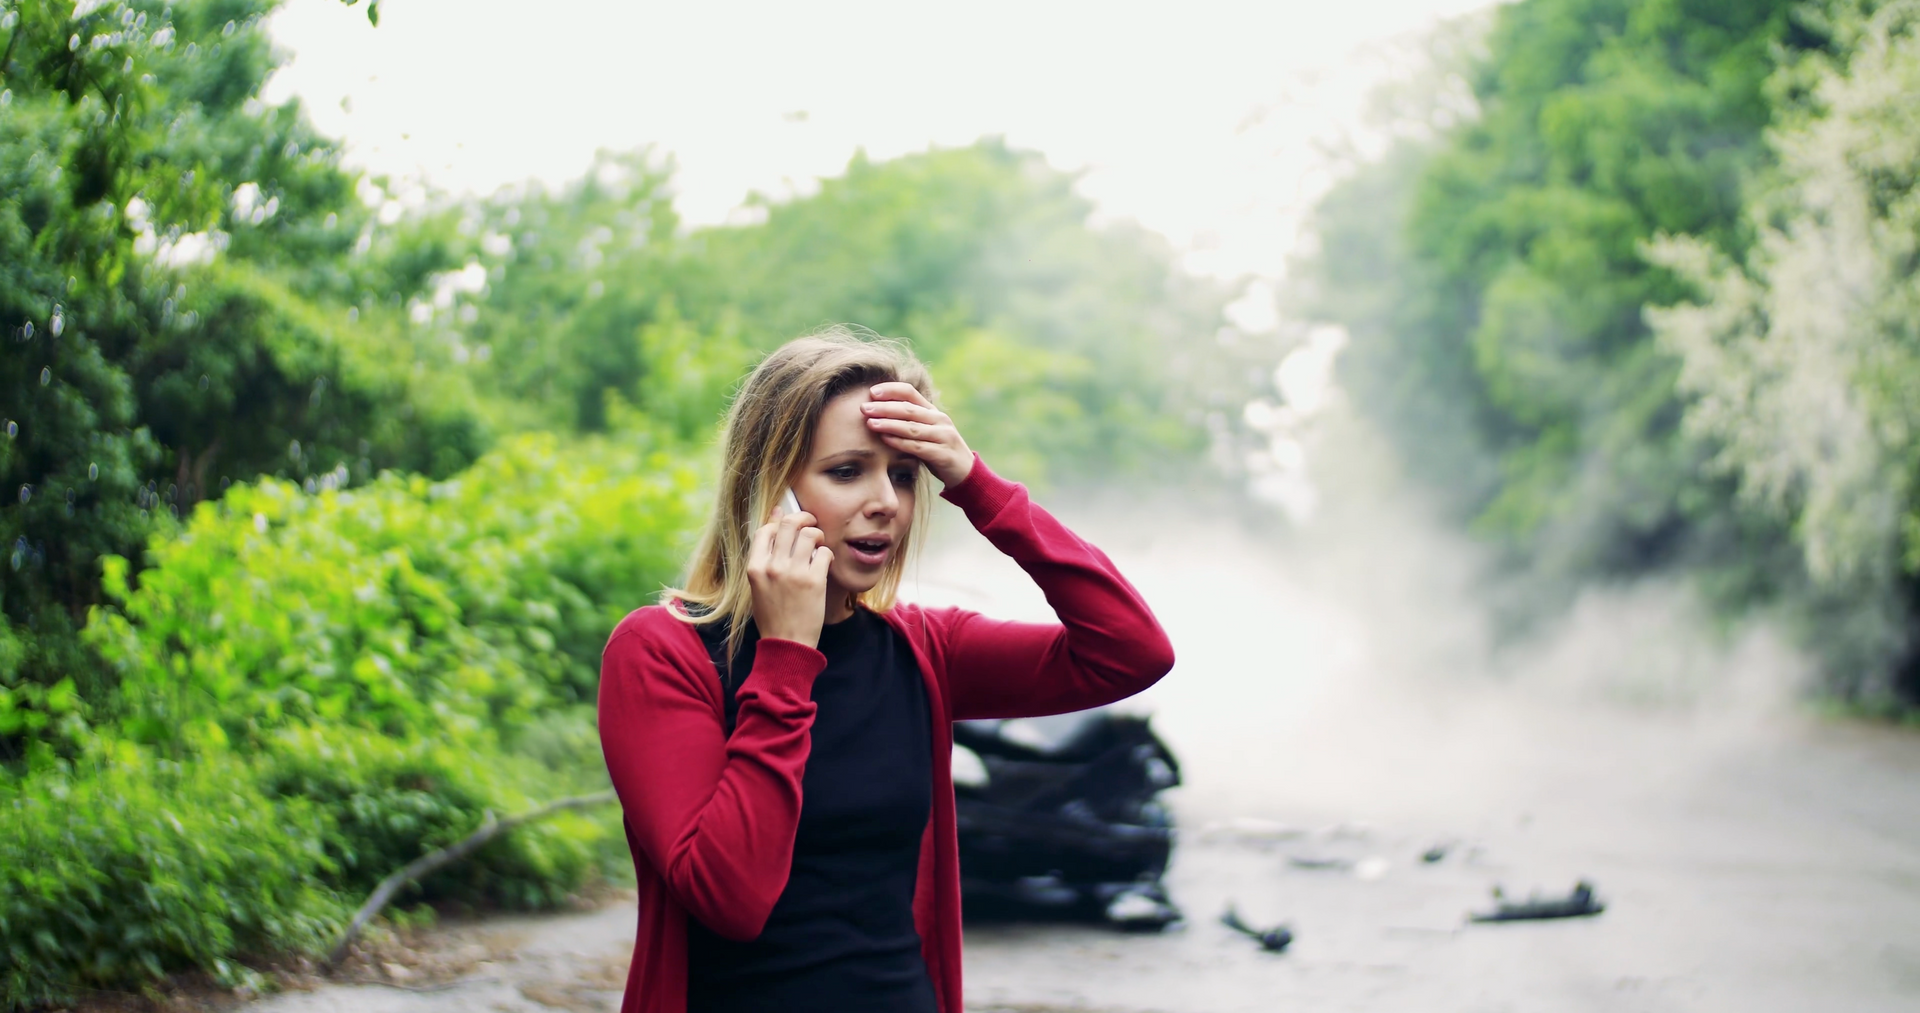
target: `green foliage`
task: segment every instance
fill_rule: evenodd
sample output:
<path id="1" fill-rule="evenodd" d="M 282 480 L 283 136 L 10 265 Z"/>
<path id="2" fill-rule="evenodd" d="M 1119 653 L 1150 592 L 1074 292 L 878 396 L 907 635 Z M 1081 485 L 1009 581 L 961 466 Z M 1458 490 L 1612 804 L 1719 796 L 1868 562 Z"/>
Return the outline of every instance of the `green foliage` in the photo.
<path id="1" fill-rule="evenodd" d="M 249 766 L 233 756 L 209 755 L 188 763 L 160 760 L 127 744 L 112 750 L 112 760 L 70 770 L 48 767 L 0 784 L 0 951 L 0 1004 L 9 1007 L 68 1001 L 76 988 L 123 989 L 177 970 L 202 967 L 227 984 L 250 983 L 251 974 L 239 959 L 276 952 L 320 950 L 351 909 L 347 899 L 322 888 L 320 876 L 328 868 L 324 820 L 316 807 L 296 799 L 275 799 L 261 790 Z"/>
<path id="2" fill-rule="evenodd" d="M 766 347 L 829 322 L 848 321 L 909 339 L 955 402 L 1037 401 L 1031 421 L 1045 427 L 996 444 L 1045 467 L 1022 477 L 1081 478 L 1154 465 L 1177 466 L 1205 444 L 1201 413 L 1221 405 L 1236 406 L 1251 392 L 1245 370 L 1214 342 L 1227 292 L 1175 270 L 1164 242 L 1133 226 L 1090 226 L 1091 203 L 1072 191 L 1073 177 L 1049 167 L 1042 156 L 990 139 L 965 148 L 937 150 L 877 164 L 857 155 L 842 177 L 822 181 L 818 194 L 782 203 L 763 201 L 765 223 L 696 234 L 692 242 L 715 290 L 742 315 L 746 332 Z M 990 353 L 1010 369 L 994 377 L 977 371 L 981 355 Z M 998 335 L 992 351 L 962 349 L 984 332 Z M 958 369 L 945 374 L 937 367 L 951 357 Z"/>
<path id="3" fill-rule="evenodd" d="M 59 721 L 72 762 L 40 747 L 29 768 L 0 783 L 0 806 L 22 814 L 0 830 L 0 856 L 22 885 L 0 940 L 32 957 L 0 993 L 0 1003 L 36 1002 L 72 985 L 127 986 L 182 967 L 219 968 L 278 950 L 316 950 L 376 881 L 409 861 L 471 833 L 489 808 L 502 815 L 603 785 L 591 708 L 605 632 L 672 577 L 693 522 L 695 474 L 633 434 L 561 445 L 551 436 L 516 437 L 450 481 L 390 473 L 359 489 L 310 492 L 282 479 L 235 486 L 221 500 L 201 503 L 177 532 L 155 538 L 137 588 L 123 559 L 109 558 L 105 585 L 113 604 L 97 608 L 85 636 L 120 676 L 113 694 L 83 702 L 66 682 L 45 691 L 33 710 L 0 710 L 0 719 Z M 514 832 L 420 885 L 426 899 L 532 908 L 553 903 L 626 858 L 611 814 L 567 813 Z M 24 859 L 71 837 L 83 841 L 56 864 Z"/>
<path id="4" fill-rule="evenodd" d="M 1050 465 L 1097 444 L 1097 419 L 1091 417 L 1087 405 L 1108 393 L 1093 380 L 1094 364 L 1080 355 L 1025 347 L 998 332 L 977 329 L 962 336 L 931 365 L 944 393 L 944 408 L 957 419 L 965 419 L 968 444 L 1009 474 L 1045 476 Z M 1182 432 L 1151 434 L 1177 446 Z M 1150 424 L 1155 416 L 1143 412 L 1140 421 Z"/>
<path id="5" fill-rule="evenodd" d="M 101 742 L 97 753 L 78 765 L 51 764 L 0 784 L 0 967 L 0 1007 L 69 1001 L 77 988 L 127 989 L 174 972 L 200 968 L 227 985 L 262 983 L 249 965 L 285 952 L 323 954 L 374 883 L 420 854 L 463 838 L 481 823 L 485 809 L 513 813 L 583 786 L 577 754 L 561 772 L 497 746 L 418 739 L 409 741 L 341 728 L 285 728 L 253 755 L 207 749 L 181 761 L 126 740 Z M 408 891 L 424 899 L 529 908 L 553 904 L 626 856 L 613 814 L 574 812 L 522 827 Z M 574 711 L 568 719 L 591 730 L 591 714 Z"/>
<path id="6" fill-rule="evenodd" d="M 1071 177 L 995 140 L 878 163 L 859 157 L 811 197 L 757 202 L 762 222 L 685 232 L 670 203 L 671 164 L 646 151 L 601 155 L 581 181 L 555 190 L 531 184 L 476 201 L 397 199 L 391 181 L 358 177 L 294 102 L 270 106 L 258 97 L 277 60 L 261 24 L 276 0 L 106 0 L 0 0 L 0 543 L 0 930 L 0 1007 L 68 1001 L 79 988 L 136 989 L 192 968 L 237 985 L 269 954 L 320 949 L 377 879 L 499 814 L 605 786 L 592 709 L 606 631 L 675 575 L 696 522 L 697 463 L 728 395 L 755 358 L 788 338 L 840 320 L 912 339 L 976 446 L 1015 476 L 1073 478 L 1198 457 L 1206 415 L 1239 403 L 1259 349 L 1217 350 L 1226 289 L 1182 275 L 1164 244 L 1134 226 L 1094 226 Z M 412 890 L 407 902 L 547 906 L 628 860 L 613 812 L 567 812 L 511 832 Z"/>
<path id="7" fill-rule="evenodd" d="M 1685 416 L 1689 431 L 1718 449 L 1713 465 L 1736 480 L 1744 500 L 1789 527 L 1801 549 L 1808 583 L 1802 617 L 1843 674 L 1847 692 L 1874 701 L 1889 694 L 1888 676 L 1911 643 L 1920 560 L 1920 375 L 1920 236 L 1920 4 L 1900 0 L 1882 4 L 1843 2 L 1832 10 L 1836 56 L 1810 58 L 1779 73 L 1781 95 L 1805 94 L 1805 101 L 1788 106 L 1771 138 L 1780 168 L 1749 211 L 1757 241 L 1738 263 L 1704 237 L 1666 238 L 1650 247 L 1650 258 L 1694 282 L 1706 299 L 1648 314 L 1662 341 L 1682 362 L 1680 384 L 1692 397 Z M 1920 683 L 1910 671 L 1906 693 L 1920 696 Z"/>
<path id="8" fill-rule="evenodd" d="M 669 388 L 671 378 L 649 377 L 656 364 L 646 348 L 646 332 L 652 327 L 684 328 L 674 294 L 682 287 L 675 249 L 678 220 L 665 190 L 669 172 L 643 150 L 628 154 L 601 153 L 584 178 L 556 193 L 533 183 L 465 212 L 466 229 L 480 234 L 489 278 L 485 293 L 461 308 L 469 322 L 452 317 L 452 305 L 440 321 L 473 351 L 473 371 L 481 383 L 515 413 L 520 424 L 593 432 L 608 429 L 608 391 L 644 410 L 639 387 L 650 380 L 653 390 Z M 705 354 L 721 363 L 744 360 L 728 351 L 725 328 L 718 328 Z M 696 320 L 691 334 L 681 333 L 674 340 L 701 345 L 708 329 Z"/>
<path id="9" fill-rule="evenodd" d="M 1725 491 L 1698 476 L 1699 449 L 1678 434 L 1673 362 L 1649 338 L 1639 307 L 1675 298 L 1684 290 L 1672 276 L 1642 260 L 1639 245 L 1659 230 L 1686 230 L 1744 243 L 1739 201 L 1744 176 L 1762 162 L 1770 52 L 1788 38 L 1787 3 L 1710 3 L 1703 0 L 1529 0 L 1498 11 L 1485 58 L 1466 69 L 1482 115 L 1425 146 L 1411 144 L 1341 186 L 1318 213 L 1323 250 L 1305 312 L 1347 324 L 1353 340 L 1341 376 L 1361 406 L 1383 420 L 1417 473 L 1454 490 L 1459 511 L 1547 572 L 1563 575 L 1639 573 L 1674 563 L 1726 539 Z"/>
<path id="10" fill-rule="evenodd" d="M 1791 617 L 1828 668 L 1829 688 L 1851 697 L 1883 697 L 1910 644 L 1916 598 L 1907 521 L 1913 510 L 1914 355 L 1913 228 L 1906 209 L 1914 178 L 1911 16 L 1905 3 L 1724 3 L 1713 0 L 1524 0 L 1498 10 L 1485 56 L 1464 69 L 1482 110 L 1478 120 L 1401 147 L 1342 183 L 1318 209 L 1319 254 L 1302 267 L 1295 309 L 1349 329 L 1340 375 L 1361 408 L 1381 423 L 1413 473 L 1445 492 L 1456 514 L 1548 583 L 1684 572 L 1727 611 L 1772 607 Z"/>
<path id="11" fill-rule="evenodd" d="M 390 474 L 363 488 L 309 495 L 290 483 L 269 480 L 200 506 L 178 535 L 155 540 L 137 591 L 126 588 L 124 561 L 109 559 L 107 585 L 118 606 L 99 610 L 86 635 L 120 674 L 117 719 L 134 740 L 189 748 L 254 747 L 278 729 L 309 724 L 357 728 L 399 737 L 478 735 L 488 730 L 512 733 L 544 706 L 591 701 L 597 684 L 598 655 L 608 629 L 675 575 L 683 533 L 691 528 L 694 474 L 630 436 L 559 448 L 552 436 L 518 437 L 451 481 Z"/>
<path id="12" fill-rule="evenodd" d="M 1712 3 L 1699 0 L 1537 0 L 1504 8 L 1496 19 L 1487 60 L 1473 80 L 1483 116 L 1446 139 L 1420 173 L 1405 223 L 1411 251 L 1431 271 L 1433 330 L 1397 341 L 1431 345 L 1471 371 L 1420 379 L 1467 381 L 1445 392 L 1462 403 L 1482 451 L 1498 462 L 1499 476 L 1480 508 L 1482 526 L 1552 559 L 1563 572 L 1633 573 L 1674 562 L 1684 528 L 1704 520 L 1688 509 L 1694 497 L 1718 511 L 1717 492 L 1698 487 L 1696 449 L 1677 435 L 1672 361 L 1649 340 L 1639 307 L 1679 296 L 1674 279 L 1641 259 L 1638 245 L 1659 230 L 1704 233 L 1736 246 L 1743 243 L 1739 204 L 1744 175 L 1760 161 L 1768 108 L 1761 90 L 1787 26 L 1788 3 Z"/>
<path id="13" fill-rule="evenodd" d="M 1472 395 L 1481 386 L 1472 359 L 1446 331 L 1456 303 L 1432 266 L 1414 252 L 1406 233 L 1414 192 L 1431 156 L 1428 146 L 1407 141 L 1338 184 L 1316 207 L 1317 255 L 1294 266 L 1289 300 L 1299 315 L 1341 322 L 1350 338 L 1337 363 L 1340 381 L 1360 407 L 1392 436 L 1409 473 L 1441 493 L 1456 515 L 1472 516 L 1493 497 L 1500 479 L 1499 465 L 1482 434 L 1496 424 L 1484 401 Z"/>
<path id="14" fill-rule="evenodd" d="M 0 608 L 21 656 L 0 673 L 0 694 L 21 710 L 46 686 L 74 677 L 90 697 L 98 687 L 73 632 L 100 597 L 98 558 L 129 554 L 170 517 L 235 480 L 276 474 L 302 481 L 348 467 L 369 478 L 380 467 L 405 467 L 444 475 L 477 457 L 487 438 L 460 375 L 442 370 L 447 355 L 412 343 L 402 304 L 458 253 L 448 242 L 397 242 L 374 221 L 339 162 L 338 145 L 315 134 L 295 103 L 269 108 L 253 97 L 275 64 L 261 22 L 271 0 L 133 1 L 94 5 L 36 2 L 7 5 L 0 131 L 0 327 L 0 399 L 9 415 L 0 455 L 0 539 L 10 546 L 9 565 L 0 572 Z M 21 745 L 0 731 L 0 759 Z"/>
<path id="15" fill-rule="evenodd" d="M 590 757 L 570 753 L 562 767 L 548 767 L 528 758 L 523 751 L 470 741 L 402 740 L 323 724 L 277 734 L 256 774 L 268 794 L 282 804 L 310 808 L 321 816 L 323 832 L 318 839 L 326 861 L 313 871 L 315 880 L 358 903 L 381 879 L 424 853 L 458 842 L 480 826 L 488 809 L 505 816 L 564 795 L 605 787 L 584 776 L 584 759 L 599 760 L 596 740 Z M 530 909 L 560 903 L 596 874 L 625 862 L 624 841 L 610 812 L 596 814 L 574 811 L 539 821 L 494 840 L 468 859 L 439 871 L 408 891 L 431 900 Z M 554 715 L 592 734 L 591 711 L 557 711 Z"/>
<path id="16" fill-rule="evenodd" d="M 1212 350 L 1227 292 L 1177 272 L 1163 243 L 1134 227 L 1089 225 L 1091 205 L 1039 156 L 990 141 L 875 163 L 859 156 L 814 194 L 782 202 L 755 198 L 763 222 L 701 230 L 675 241 L 676 220 L 664 195 L 668 169 L 644 152 L 603 156 L 581 181 L 555 194 L 536 186 L 505 193 L 471 212 L 472 227 L 501 252 L 482 259 L 492 279 L 459 333 L 476 351 L 475 378 L 540 423 L 597 431 L 611 424 L 609 404 L 633 407 L 689 436 L 708 432 L 736 375 L 759 353 L 828 324 L 844 321 L 909 340 L 956 403 L 1037 404 L 1025 417 L 1042 428 L 1021 432 L 1010 419 L 967 418 L 969 424 L 1001 427 L 1007 435 L 982 445 L 1019 476 L 1081 477 L 1153 463 L 1178 465 L 1204 442 L 1201 412 L 1234 405 L 1250 385 L 1242 361 Z M 1007 371 L 991 376 L 978 369 L 988 354 Z M 962 348 L 984 333 L 998 335 L 992 347 Z"/>

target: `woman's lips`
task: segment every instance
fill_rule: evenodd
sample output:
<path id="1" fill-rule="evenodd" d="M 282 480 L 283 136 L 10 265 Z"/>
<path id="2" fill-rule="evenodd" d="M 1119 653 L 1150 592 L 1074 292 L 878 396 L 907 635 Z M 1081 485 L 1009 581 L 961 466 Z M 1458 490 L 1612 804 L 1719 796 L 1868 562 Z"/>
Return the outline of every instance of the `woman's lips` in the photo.
<path id="1" fill-rule="evenodd" d="M 890 539 L 850 539 L 844 543 L 850 556 L 854 561 L 867 566 L 880 566 L 885 562 L 891 547 Z"/>

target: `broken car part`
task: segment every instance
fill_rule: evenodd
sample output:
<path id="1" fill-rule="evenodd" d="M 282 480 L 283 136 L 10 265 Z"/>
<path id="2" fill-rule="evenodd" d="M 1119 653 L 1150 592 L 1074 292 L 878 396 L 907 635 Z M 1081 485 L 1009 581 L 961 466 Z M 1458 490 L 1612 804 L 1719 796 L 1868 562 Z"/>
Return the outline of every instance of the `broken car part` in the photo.
<path id="1" fill-rule="evenodd" d="M 1605 910 L 1605 905 L 1595 898 L 1591 884 L 1582 879 L 1566 897 L 1546 898 L 1531 897 L 1523 902 L 1508 902 L 1503 899 L 1501 891 L 1496 887 L 1493 892 L 1496 904 L 1492 911 L 1469 913 L 1469 920 L 1475 922 L 1496 922 L 1556 919 L 1597 915 Z"/>
<path id="2" fill-rule="evenodd" d="M 954 778 L 963 893 L 969 915 L 1088 918 L 1127 928 L 1158 929 L 1181 918 L 1160 884 L 1172 853 L 1172 820 L 1156 796 L 1179 782 L 1178 763 L 1144 717 L 1102 708 L 1048 718 L 957 722 L 954 727 Z"/>
<path id="3" fill-rule="evenodd" d="M 1250 927 L 1239 917 L 1235 908 L 1231 904 L 1220 919 L 1222 924 L 1233 930 L 1256 940 L 1263 950 L 1276 953 L 1284 951 L 1293 941 L 1294 936 L 1289 927 L 1284 925 L 1265 930 L 1261 930 Z"/>

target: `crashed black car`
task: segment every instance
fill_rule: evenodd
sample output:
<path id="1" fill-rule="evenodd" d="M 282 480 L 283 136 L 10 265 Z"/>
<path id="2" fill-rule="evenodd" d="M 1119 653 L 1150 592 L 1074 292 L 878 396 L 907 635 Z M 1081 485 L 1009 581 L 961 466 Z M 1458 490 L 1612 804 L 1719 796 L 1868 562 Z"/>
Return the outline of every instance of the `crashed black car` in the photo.
<path id="1" fill-rule="evenodd" d="M 1181 918 L 1160 882 L 1171 856 L 1174 827 L 1158 793 L 1181 782 L 1177 761 L 1144 717 L 1101 708 L 1054 717 L 957 722 L 954 727 L 954 776 L 963 896 L 968 916 L 996 918 L 1043 916 L 1102 920 L 1125 928 L 1158 929 Z"/>

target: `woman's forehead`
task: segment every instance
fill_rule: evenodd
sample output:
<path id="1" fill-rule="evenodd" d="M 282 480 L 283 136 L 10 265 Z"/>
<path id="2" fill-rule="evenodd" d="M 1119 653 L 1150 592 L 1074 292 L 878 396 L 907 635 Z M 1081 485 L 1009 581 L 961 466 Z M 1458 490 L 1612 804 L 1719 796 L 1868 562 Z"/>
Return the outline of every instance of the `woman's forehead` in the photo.
<path id="1" fill-rule="evenodd" d="M 867 424 L 862 405 L 870 399 L 865 387 L 841 395 L 828 402 L 821 414 L 815 428 L 812 457 L 817 461 L 832 457 L 869 457 L 913 459 L 911 455 L 888 446 Z"/>

